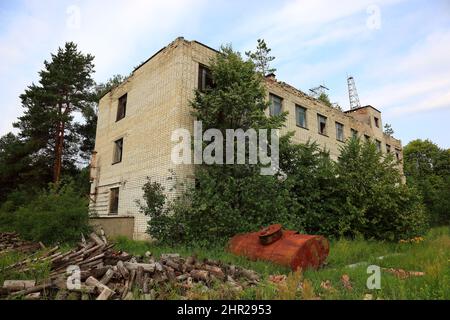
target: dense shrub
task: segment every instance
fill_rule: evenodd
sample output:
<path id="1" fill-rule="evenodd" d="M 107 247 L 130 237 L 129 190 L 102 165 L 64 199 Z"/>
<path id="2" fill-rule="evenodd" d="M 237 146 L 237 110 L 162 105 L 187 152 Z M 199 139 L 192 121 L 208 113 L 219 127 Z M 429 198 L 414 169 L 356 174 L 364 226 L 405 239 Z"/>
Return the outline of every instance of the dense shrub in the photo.
<path id="1" fill-rule="evenodd" d="M 374 143 L 363 143 L 358 139 L 352 139 L 342 148 L 340 157 L 336 165 L 336 173 L 338 177 L 338 192 L 341 212 L 339 216 L 345 220 L 345 229 L 341 230 L 340 235 L 349 236 L 361 235 L 367 238 L 394 240 L 402 239 L 421 234 L 426 230 L 427 220 L 424 209 L 421 203 L 421 198 L 415 189 L 403 183 L 398 161 L 394 161 L 392 154 L 384 155 L 378 151 Z"/>
<path id="2" fill-rule="evenodd" d="M 35 241 L 41 241 L 46 244 L 61 243 L 69 243 L 78 241 L 82 233 L 87 233 L 90 229 L 89 224 L 88 203 L 87 199 L 83 198 L 74 190 L 73 185 L 69 183 L 57 186 L 53 185 L 48 190 L 44 191 L 33 200 L 18 209 L 14 214 L 15 218 L 14 225 L 15 231 L 19 232 L 23 238 Z"/>

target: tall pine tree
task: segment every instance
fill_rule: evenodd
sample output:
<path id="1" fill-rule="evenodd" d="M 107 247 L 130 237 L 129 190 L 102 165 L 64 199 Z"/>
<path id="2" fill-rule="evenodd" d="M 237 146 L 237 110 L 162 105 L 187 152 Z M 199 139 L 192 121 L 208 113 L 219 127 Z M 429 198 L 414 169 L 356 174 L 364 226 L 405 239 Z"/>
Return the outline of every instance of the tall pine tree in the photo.
<path id="1" fill-rule="evenodd" d="M 78 138 L 76 131 L 77 127 L 74 122 L 74 116 L 75 112 L 89 113 L 88 109 L 96 102 L 96 95 L 93 89 L 94 82 L 91 76 L 94 71 L 93 56 L 89 54 L 84 54 L 77 49 L 77 44 L 68 41 L 63 48 L 59 48 L 57 53 L 51 55 L 51 61 L 44 61 L 44 70 L 39 72 L 40 79 L 38 85 L 32 84 L 20 98 L 25 109 L 24 114 L 14 126 L 20 130 L 20 136 L 32 149 L 34 156 L 47 160 L 47 166 L 51 169 L 54 183 L 61 179 L 61 171 L 63 167 L 73 168 L 79 151 L 77 146 Z"/>

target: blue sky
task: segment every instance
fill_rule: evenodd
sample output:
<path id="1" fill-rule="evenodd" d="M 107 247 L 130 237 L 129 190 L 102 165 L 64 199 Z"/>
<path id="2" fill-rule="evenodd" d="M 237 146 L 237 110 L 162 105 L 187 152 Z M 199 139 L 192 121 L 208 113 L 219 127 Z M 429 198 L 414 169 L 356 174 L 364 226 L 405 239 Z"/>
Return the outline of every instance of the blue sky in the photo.
<path id="1" fill-rule="evenodd" d="M 277 78 L 305 91 L 320 84 L 328 86 L 331 100 L 348 110 L 347 74 L 354 76 L 362 105 L 370 104 L 382 111 L 384 122 L 392 124 L 396 136 L 406 143 L 417 138 L 430 139 L 446 149 L 450 147 L 450 0 L 427 0 L 359 0 L 325 1 L 287 0 L 283 1 L 183 0 L 150 1 L 138 0 L 83 1 L 39 0 L 8 1 L 0 0 L 0 88 L 2 115 L 0 119 L 0 135 L 12 130 L 12 122 L 23 112 L 18 97 L 28 85 L 37 80 L 37 73 L 47 58 L 67 41 L 75 41 L 81 50 L 96 55 L 96 81 L 104 81 L 115 74 L 127 74 L 141 62 L 179 36 L 199 41 L 216 48 L 225 43 L 231 43 L 235 49 L 243 52 L 254 47 L 258 38 L 265 38 L 276 58 Z"/>

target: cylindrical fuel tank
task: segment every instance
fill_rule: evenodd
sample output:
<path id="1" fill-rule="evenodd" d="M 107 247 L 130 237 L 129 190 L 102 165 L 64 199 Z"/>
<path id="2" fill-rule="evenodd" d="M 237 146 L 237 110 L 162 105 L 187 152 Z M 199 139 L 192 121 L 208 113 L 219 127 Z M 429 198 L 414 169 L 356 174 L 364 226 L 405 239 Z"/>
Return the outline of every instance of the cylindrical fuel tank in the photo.
<path id="1" fill-rule="evenodd" d="M 321 236 L 311 235 L 302 235 L 295 231 L 283 230 L 281 225 L 273 225 L 258 232 L 236 235 L 230 240 L 229 249 L 232 253 L 240 256 L 244 256 L 252 260 L 264 260 L 273 262 L 273 263 L 289 267 L 295 271 L 299 269 L 305 270 L 309 268 L 318 269 L 325 261 L 329 253 L 329 243 L 327 239 Z"/>

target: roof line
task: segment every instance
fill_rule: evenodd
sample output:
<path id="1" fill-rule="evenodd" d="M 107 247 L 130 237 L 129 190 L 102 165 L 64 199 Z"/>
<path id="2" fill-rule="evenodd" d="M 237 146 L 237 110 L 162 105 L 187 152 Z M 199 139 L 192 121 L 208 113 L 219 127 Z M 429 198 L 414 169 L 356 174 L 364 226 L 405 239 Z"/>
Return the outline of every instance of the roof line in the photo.
<path id="1" fill-rule="evenodd" d="M 381 111 L 374 107 L 370 105 L 366 105 L 366 106 L 359 107 L 357 108 L 344 111 L 345 113 L 349 113 L 357 110 L 367 108 L 369 107 L 375 110 L 380 113 L 382 113 Z"/>

